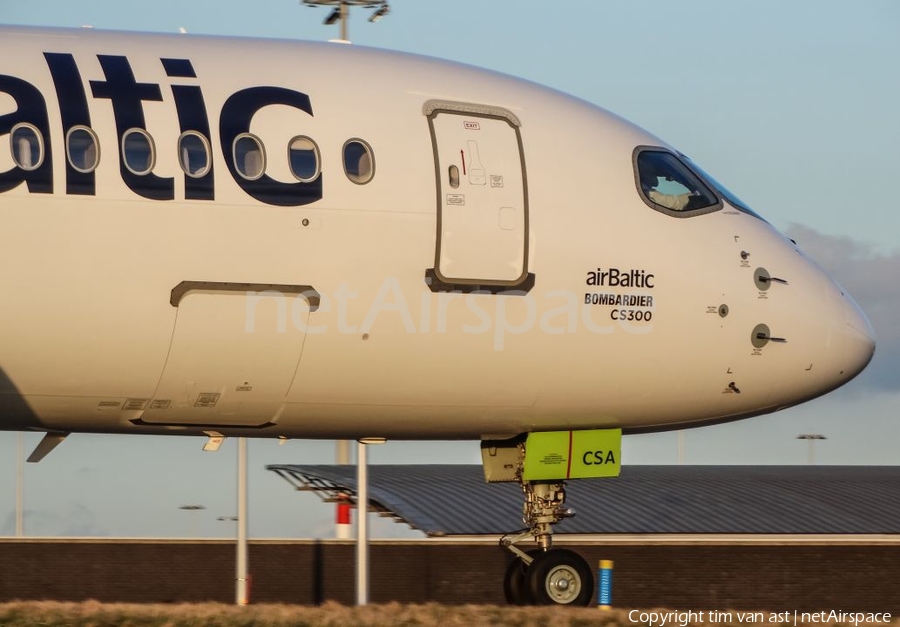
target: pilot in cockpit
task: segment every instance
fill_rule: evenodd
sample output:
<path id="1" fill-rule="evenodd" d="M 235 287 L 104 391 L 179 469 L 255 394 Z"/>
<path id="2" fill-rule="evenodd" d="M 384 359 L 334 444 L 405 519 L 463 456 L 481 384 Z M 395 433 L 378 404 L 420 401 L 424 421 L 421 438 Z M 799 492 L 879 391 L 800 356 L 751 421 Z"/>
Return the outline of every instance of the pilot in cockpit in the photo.
<path id="1" fill-rule="evenodd" d="M 688 189 L 685 193 L 669 193 L 675 191 L 680 191 L 684 186 L 680 185 L 669 177 L 660 177 L 658 173 L 650 168 L 645 167 L 640 169 L 640 177 L 642 189 L 647 197 L 655 203 L 670 210 L 681 211 L 685 209 L 690 201 L 692 194 Z M 673 183 L 670 185 L 664 185 L 661 180 Z M 677 190 L 670 189 L 673 187 L 680 188 Z"/>

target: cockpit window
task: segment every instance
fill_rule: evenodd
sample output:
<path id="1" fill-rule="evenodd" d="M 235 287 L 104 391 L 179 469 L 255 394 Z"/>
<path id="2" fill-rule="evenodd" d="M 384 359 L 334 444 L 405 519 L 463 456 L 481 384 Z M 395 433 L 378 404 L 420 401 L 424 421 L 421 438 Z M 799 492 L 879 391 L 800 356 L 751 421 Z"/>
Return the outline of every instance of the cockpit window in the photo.
<path id="1" fill-rule="evenodd" d="M 642 198 L 653 208 L 669 215 L 684 217 L 715 211 L 722 206 L 718 197 L 689 166 L 676 155 L 664 150 L 639 147 L 635 152 L 634 162 L 636 179 Z"/>
<path id="2" fill-rule="evenodd" d="M 681 157 L 697 172 L 725 198 L 727 202 L 739 210 L 765 221 L 762 217 L 750 208 L 750 207 L 713 177 L 695 163 L 687 156 L 682 154 Z"/>

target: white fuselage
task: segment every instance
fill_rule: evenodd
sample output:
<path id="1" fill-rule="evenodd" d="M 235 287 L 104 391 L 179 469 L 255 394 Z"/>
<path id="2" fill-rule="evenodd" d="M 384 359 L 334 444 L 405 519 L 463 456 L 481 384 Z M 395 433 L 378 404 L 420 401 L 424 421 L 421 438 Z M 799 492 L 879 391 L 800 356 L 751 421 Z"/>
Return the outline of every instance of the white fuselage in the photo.
<path id="1" fill-rule="evenodd" d="M 672 151 L 659 139 L 595 106 L 521 80 L 437 60 L 342 45 L 78 31 L 0 28 L 0 282 L 0 428 L 66 431 L 233 434 L 294 437 L 481 438 L 547 430 L 617 427 L 650 430 L 756 415 L 799 403 L 838 387 L 862 370 L 875 348 L 870 326 L 848 295 L 767 222 L 721 199 L 717 209 L 692 215 L 657 209 L 642 198 L 635 171 L 638 146 Z M 134 174 L 122 166 L 122 139 L 126 128 L 145 128 L 156 149 L 151 175 Z M 93 173 L 76 171 L 67 160 L 67 135 L 74 126 L 89 128 L 99 141 L 99 162 Z M 193 179 L 180 168 L 184 130 L 209 139 L 211 173 Z M 244 181 L 237 168 L 235 140 L 244 131 L 265 147 L 264 178 Z M 314 181 L 300 182 L 291 172 L 288 148 L 300 136 L 316 145 L 320 170 Z M 44 163 L 28 172 L 15 163 L 12 128 L 40 131 Z M 345 172 L 347 142 L 372 150 L 358 171 Z M 760 268 L 778 281 L 756 281 Z"/>

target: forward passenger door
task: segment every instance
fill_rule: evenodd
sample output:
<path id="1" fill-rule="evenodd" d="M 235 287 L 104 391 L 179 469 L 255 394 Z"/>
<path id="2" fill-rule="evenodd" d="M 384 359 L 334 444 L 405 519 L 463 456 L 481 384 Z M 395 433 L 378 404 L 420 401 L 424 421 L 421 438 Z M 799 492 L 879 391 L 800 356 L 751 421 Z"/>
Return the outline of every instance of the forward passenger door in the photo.
<path id="1" fill-rule="evenodd" d="M 519 121 L 511 112 L 500 108 L 477 105 L 432 101 L 425 104 L 434 152 L 437 195 L 437 222 L 435 266 L 429 273 L 433 289 L 492 290 L 530 289 L 533 278 L 528 272 L 528 216 L 527 183 Z"/>

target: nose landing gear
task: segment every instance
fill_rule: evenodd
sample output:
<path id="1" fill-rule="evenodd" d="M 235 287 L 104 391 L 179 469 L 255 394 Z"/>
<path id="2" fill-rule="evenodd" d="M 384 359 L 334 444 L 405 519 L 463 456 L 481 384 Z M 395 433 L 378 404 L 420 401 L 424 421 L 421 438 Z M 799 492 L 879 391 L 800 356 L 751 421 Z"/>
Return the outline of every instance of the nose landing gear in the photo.
<path id="1" fill-rule="evenodd" d="M 508 439 L 482 440 L 481 447 L 483 468 L 486 482 L 517 482 L 524 493 L 522 520 L 526 528 L 502 537 L 499 544 L 514 555 L 504 577 L 504 591 L 508 603 L 520 605 L 526 604 L 587 606 L 592 598 L 594 586 L 593 571 L 582 557 L 570 550 L 552 548 L 552 526 L 575 513 L 565 506 L 565 480 L 577 478 L 614 477 L 619 475 L 621 452 L 621 429 L 599 429 L 578 431 L 527 433 Z M 538 547 L 527 552 L 515 544 L 531 539 Z"/>
<path id="2" fill-rule="evenodd" d="M 528 527 L 519 534 L 504 536 L 499 544 L 515 555 L 507 570 L 504 580 L 504 592 L 508 602 L 517 605 L 559 605 L 588 606 L 592 596 L 594 583 L 592 571 L 584 559 L 575 552 L 565 549 L 552 549 L 552 534 L 551 525 L 575 514 L 572 510 L 563 507 L 565 500 L 564 484 L 560 482 L 534 482 L 520 481 L 526 498 L 523 510 L 523 521 Z M 540 548 L 525 552 L 514 544 L 529 537 L 533 538 Z"/>

